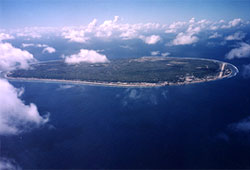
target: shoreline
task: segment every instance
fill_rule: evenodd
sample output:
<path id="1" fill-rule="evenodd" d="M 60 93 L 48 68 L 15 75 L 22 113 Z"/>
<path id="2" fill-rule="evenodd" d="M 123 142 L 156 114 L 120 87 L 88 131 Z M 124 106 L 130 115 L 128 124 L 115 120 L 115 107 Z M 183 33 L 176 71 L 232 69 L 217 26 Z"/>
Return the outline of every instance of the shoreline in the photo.
<path id="1" fill-rule="evenodd" d="M 114 82 L 95 82 L 87 81 L 75 80 L 71 80 L 51 79 L 47 79 L 33 78 L 11 77 L 5 76 L 6 79 L 11 80 L 17 81 L 34 82 L 56 83 L 69 84 L 87 85 L 98 86 L 118 87 L 143 87 L 147 88 L 154 87 L 173 86 L 178 86 L 191 84 L 195 84 L 208 82 L 229 78 L 236 75 L 237 74 L 232 75 L 230 74 L 220 77 L 214 77 L 207 79 L 200 79 L 191 81 L 187 81 L 174 83 L 169 82 L 151 83 L 142 82 L 138 83 L 134 83 Z"/>
<path id="2" fill-rule="evenodd" d="M 228 78 L 236 76 L 239 71 L 238 71 L 237 67 L 229 63 L 216 60 L 210 59 L 199 58 L 199 60 L 205 60 L 214 61 L 212 62 L 220 63 L 221 67 L 221 70 L 219 74 L 215 76 L 211 77 L 207 77 L 203 79 L 195 79 L 189 80 L 186 76 L 183 82 L 166 82 L 168 81 L 154 83 L 140 82 L 135 83 L 131 82 L 97 82 L 93 81 L 75 80 L 55 79 L 32 78 L 18 77 L 14 77 L 8 76 L 7 72 L 4 76 L 6 79 L 16 81 L 37 82 L 53 83 L 72 84 L 90 85 L 95 86 L 99 86 L 120 87 L 143 87 L 147 88 L 152 87 L 173 86 L 177 86 L 184 85 L 199 83 L 207 82 L 224 79 L 224 78 Z M 232 67 L 231 72 L 230 74 L 226 75 L 223 76 L 222 74 L 226 65 L 228 65 Z M 190 59 L 197 59 L 195 58 L 187 58 Z"/>

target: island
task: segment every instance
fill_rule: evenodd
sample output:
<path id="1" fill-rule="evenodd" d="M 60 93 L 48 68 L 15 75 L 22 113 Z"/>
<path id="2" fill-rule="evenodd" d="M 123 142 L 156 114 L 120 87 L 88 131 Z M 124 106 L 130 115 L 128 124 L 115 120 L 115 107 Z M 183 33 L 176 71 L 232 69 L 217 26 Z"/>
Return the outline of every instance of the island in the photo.
<path id="1" fill-rule="evenodd" d="M 234 65 L 216 60 L 196 58 L 154 57 L 149 57 L 123 59 L 115 59 L 105 63 L 89 63 L 67 64 L 63 60 L 57 61 L 43 62 L 32 64 L 32 68 L 28 70 L 21 69 L 10 72 L 5 76 L 9 79 L 21 80 L 44 81 L 67 83 L 92 84 L 97 85 L 120 86 L 135 86 L 146 87 L 172 85 L 181 85 L 193 83 L 197 83 L 211 81 L 228 77 L 232 77 L 238 73 L 238 69 Z"/>

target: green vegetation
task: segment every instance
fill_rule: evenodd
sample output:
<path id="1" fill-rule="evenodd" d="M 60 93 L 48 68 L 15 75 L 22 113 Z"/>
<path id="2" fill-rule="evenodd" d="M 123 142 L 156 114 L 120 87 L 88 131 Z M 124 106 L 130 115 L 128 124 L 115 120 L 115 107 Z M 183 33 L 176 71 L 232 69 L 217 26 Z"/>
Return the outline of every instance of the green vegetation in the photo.
<path id="1" fill-rule="evenodd" d="M 36 64 L 32 65 L 33 69 L 27 70 L 18 70 L 11 73 L 8 76 L 12 77 L 48 79 L 71 80 L 78 80 L 92 82 L 112 82 L 135 83 L 162 83 L 160 82 L 179 83 L 190 82 L 196 80 L 201 80 L 205 81 L 220 76 L 227 76 L 231 74 L 232 70 L 226 65 L 222 71 L 221 68 L 222 62 L 211 60 L 197 59 L 161 57 L 144 57 L 137 59 L 122 59 L 112 60 L 108 63 L 99 63 L 93 64 L 87 63 L 83 63 L 72 65 L 67 64 L 62 61 L 56 61 Z"/>

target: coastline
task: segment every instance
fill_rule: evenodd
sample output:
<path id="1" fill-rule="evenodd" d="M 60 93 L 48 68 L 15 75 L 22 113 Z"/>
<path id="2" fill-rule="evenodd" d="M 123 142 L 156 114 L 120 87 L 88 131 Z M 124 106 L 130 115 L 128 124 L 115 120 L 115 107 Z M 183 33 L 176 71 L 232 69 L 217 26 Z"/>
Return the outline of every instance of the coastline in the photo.
<path id="1" fill-rule="evenodd" d="M 17 77 L 13 77 L 7 75 L 9 74 L 4 74 L 4 77 L 9 80 L 17 81 L 36 82 L 54 83 L 71 84 L 76 84 L 100 86 L 121 87 L 145 87 L 147 88 L 152 87 L 173 86 L 185 85 L 199 83 L 207 82 L 224 79 L 225 78 L 229 78 L 237 75 L 238 71 L 239 72 L 237 67 L 229 63 L 225 62 L 217 61 L 219 60 L 209 59 L 199 58 L 199 60 L 203 60 L 212 61 L 220 64 L 221 66 L 221 70 L 217 76 L 202 78 L 204 79 L 197 79 L 199 78 L 193 79 L 189 79 L 189 77 L 185 77 L 184 81 L 182 82 L 166 82 L 168 81 L 162 82 L 153 83 L 141 82 L 134 83 L 132 82 L 99 82 L 93 81 L 75 80 L 55 79 L 32 78 Z M 231 72 L 230 74 L 224 75 L 223 74 L 224 69 L 226 65 L 230 66 L 232 67 Z M 184 58 L 187 59 L 198 59 L 196 58 Z M 173 58 L 177 58 L 179 57 L 175 57 Z M 170 58 L 172 57 L 167 57 Z"/>
<path id="2" fill-rule="evenodd" d="M 75 80 L 71 80 L 51 79 L 47 79 L 33 78 L 11 77 L 5 76 L 6 79 L 16 81 L 35 82 L 55 83 L 69 84 L 88 85 L 100 86 L 119 87 L 143 87 L 147 88 L 152 87 L 173 86 L 175 86 L 185 85 L 192 84 L 201 83 L 219 80 L 226 78 L 229 78 L 236 75 L 235 73 L 234 75 L 228 74 L 230 75 L 225 75 L 221 77 L 218 76 L 209 78 L 210 79 L 201 79 L 189 81 L 179 82 L 175 83 L 169 82 L 149 83 L 143 82 L 138 83 L 134 83 L 114 82 L 95 82 L 87 81 Z"/>

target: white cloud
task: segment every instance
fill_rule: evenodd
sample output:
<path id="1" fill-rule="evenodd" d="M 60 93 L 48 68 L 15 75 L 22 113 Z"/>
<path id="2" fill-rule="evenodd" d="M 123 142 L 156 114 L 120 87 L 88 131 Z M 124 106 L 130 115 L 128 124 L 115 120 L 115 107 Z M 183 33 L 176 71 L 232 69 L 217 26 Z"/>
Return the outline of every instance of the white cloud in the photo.
<path id="1" fill-rule="evenodd" d="M 241 58 L 245 58 L 250 57 L 250 45 L 246 43 L 243 43 L 243 42 L 238 45 L 241 45 L 237 48 L 232 49 L 227 55 L 226 53 L 226 58 L 228 59 Z"/>
<path id="2" fill-rule="evenodd" d="M 24 48 L 28 47 L 35 46 L 35 44 L 31 43 L 22 43 L 22 47 Z"/>
<path id="3" fill-rule="evenodd" d="M 1 105 L 0 110 L 0 135 L 4 135 L 17 134 L 22 132 L 28 130 L 33 127 L 36 127 L 48 121 L 48 118 L 44 118 L 39 115 L 37 108 L 33 103 L 26 105 L 20 98 L 24 91 L 23 89 L 17 89 L 10 84 L 7 80 L 0 78 L 0 101 Z M 32 54 L 24 50 L 19 49 L 14 47 L 9 43 L 0 43 L 0 71 L 9 71 L 21 68 L 22 69 L 29 69 L 29 63 L 35 61 Z"/>
<path id="4" fill-rule="evenodd" d="M 185 33 L 181 32 L 181 34 L 180 32 L 172 42 L 173 45 L 185 45 L 192 44 L 198 42 L 199 38 L 193 34 L 187 33 Z"/>
<path id="5" fill-rule="evenodd" d="M 4 33 L 0 33 L 0 41 L 8 39 L 13 39 L 15 38 L 11 35 Z"/>
<path id="6" fill-rule="evenodd" d="M 200 32 L 205 30 L 209 29 L 208 25 L 211 25 L 211 22 L 207 20 L 204 19 L 199 21 L 196 21 L 195 18 L 191 18 L 187 24 L 183 23 L 182 22 L 182 26 L 185 26 L 185 30 L 182 29 L 182 32 L 180 32 L 177 34 L 175 39 L 170 43 L 167 45 L 186 45 L 195 43 L 199 41 L 199 38 L 197 36 Z"/>
<path id="7" fill-rule="evenodd" d="M 95 19 L 88 24 L 87 26 L 73 27 L 67 27 L 63 28 L 62 36 L 72 42 L 85 43 L 90 39 L 90 36 L 94 36 L 103 38 L 107 38 L 112 36 L 114 31 L 119 29 L 120 25 L 117 23 L 119 20 L 119 16 L 115 16 L 113 20 L 105 20 L 101 25 L 97 25 L 97 19 Z"/>
<path id="8" fill-rule="evenodd" d="M 218 25 L 210 25 L 210 30 L 216 30 L 220 27 Z"/>
<path id="9" fill-rule="evenodd" d="M 30 47 L 35 47 L 44 48 L 42 52 L 45 53 L 52 53 L 56 52 L 56 49 L 45 44 L 40 44 L 26 43 L 28 44 L 24 43 L 22 45 L 23 48 Z"/>
<path id="10" fill-rule="evenodd" d="M 205 19 L 203 19 L 201 20 L 196 23 L 201 24 L 209 24 L 211 22 Z"/>
<path id="11" fill-rule="evenodd" d="M 191 18 L 188 22 L 175 22 L 171 24 L 165 32 L 166 33 L 186 32 L 187 33 L 196 34 L 203 30 L 207 30 L 211 28 L 213 24 L 213 27 L 215 27 L 212 22 L 205 19 L 197 21 L 196 22 L 195 18 Z"/>
<path id="12" fill-rule="evenodd" d="M 194 22 L 190 24 L 189 25 L 187 32 L 192 33 L 198 33 L 202 31 L 203 30 L 207 30 L 209 29 L 209 25 L 213 24 L 212 22 L 204 19 L 203 20 L 199 20 L 201 21 Z"/>
<path id="13" fill-rule="evenodd" d="M 168 26 L 164 24 L 154 23 L 140 23 L 134 24 L 122 23 L 119 16 L 115 16 L 113 19 L 107 20 L 99 24 L 96 19 L 92 20 L 88 25 L 79 26 L 75 27 L 64 27 L 63 29 L 41 28 L 38 27 L 26 28 L 18 30 L 12 35 L 19 35 L 35 37 L 39 37 L 43 36 L 44 32 L 52 32 L 56 34 L 60 34 L 63 38 L 67 39 L 71 42 L 86 43 L 93 37 L 102 38 L 106 40 L 114 38 L 121 38 L 122 40 L 137 39 L 143 39 L 144 42 L 148 44 L 155 44 L 153 37 L 146 37 L 149 35 L 164 33 L 174 33 L 178 36 L 172 45 L 179 44 L 177 45 L 191 44 L 199 41 L 198 35 L 199 37 L 200 32 L 205 31 L 217 30 L 223 28 L 230 28 L 239 26 L 244 24 L 243 20 L 238 18 L 228 22 L 222 21 L 209 21 L 205 19 L 199 20 L 192 18 L 186 22 L 181 21 L 172 23 Z M 209 38 L 218 38 L 215 32 L 213 36 L 212 34 Z"/>
<path id="14" fill-rule="evenodd" d="M 143 25 L 144 29 L 146 29 L 148 32 L 148 30 L 152 30 L 153 29 L 158 30 L 164 27 L 162 24 L 162 26 L 158 23 L 147 23 Z"/>
<path id="15" fill-rule="evenodd" d="M 222 37 L 222 35 L 216 32 L 214 33 L 208 37 L 210 38 L 208 39 L 213 39 L 217 38 Z"/>
<path id="16" fill-rule="evenodd" d="M 169 55 L 171 54 L 169 52 L 161 53 L 159 52 L 161 51 L 152 51 L 151 54 L 153 56 L 160 56 L 165 57 Z"/>
<path id="17" fill-rule="evenodd" d="M 26 27 L 19 29 L 15 29 L 9 30 L 18 37 L 27 37 L 27 39 L 32 38 L 40 38 L 45 35 L 51 34 L 58 35 L 58 34 L 61 30 L 61 28 L 53 27 Z"/>
<path id="18" fill-rule="evenodd" d="M 161 56 L 166 57 L 170 55 L 170 53 L 168 52 L 164 52 L 166 53 L 162 53 Z"/>
<path id="19" fill-rule="evenodd" d="M 188 22 L 176 22 L 170 25 L 166 31 L 164 32 L 167 33 L 177 33 L 176 38 L 166 45 L 182 45 L 191 44 L 195 43 L 199 41 L 198 35 L 203 31 L 207 31 L 216 30 L 223 28 L 231 28 L 235 27 L 240 26 L 244 23 L 242 19 L 238 18 L 231 21 L 227 23 L 223 20 L 213 22 L 205 19 L 197 21 L 196 22 L 195 18 L 191 18 Z M 237 33 L 235 37 L 229 37 L 226 39 L 241 39 L 244 35 L 241 33 Z M 221 37 L 222 35 L 217 33 L 214 33 L 207 38 L 211 39 Z"/>
<path id="20" fill-rule="evenodd" d="M 150 45 L 155 44 L 161 40 L 161 37 L 157 35 L 152 35 L 150 36 L 140 36 L 140 37 L 145 43 Z"/>
<path id="21" fill-rule="evenodd" d="M 235 19 L 229 22 L 229 26 L 230 24 L 233 28 L 234 27 L 242 23 L 243 22 L 242 19 L 238 18 L 236 19 Z"/>
<path id="22" fill-rule="evenodd" d="M 44 44 L 37 44 L 36 47 L 41 47 L 39 48 L 48 47 L 48 45 Z"/>
<path id="23" fill-rule="evenodd" d="M 195 23 L 195 18 L 194 17 L 190 19 L 189 22 L 190 23 Z"/>
<path id="24" fill-rule="evenodd" d="M 172 23 L 168 26 L 163 24 L 156 23 L 152 23 L 124 24 L 119 21 L 119 16 L 115 16 L 113 20 L 106 20 L 98 26 L 96 18 L 86 26 L 72 27 L 65 27 L 63 30 L 62 36 L 70 41 L 75 42 L 85 43 L 93 37 L 104 38 L 106 39 L 111 38 L 122 38 L 123 40 L 134 39 L 138 39 L 136 38 L 142 39 L 145 43 L 150 44 L 154 44 L 157 41 L 153 39 L 154 37 L 146 36 L 150 34 L 155 34 L 159 32 L 164 33 L 162 32 L 169 33 L 175 33 L 179 34 L 177 38 L 173 44 L 190 44 L 194 43 L 198 41 L 198 34 L 203 31 L 208 31 L 220 29 L 224 24 L 227 27 L 233 27 L 239 25 L 244 22 L 240 19 L 235 19 L 227 23 L 226 25 L 224 21 L 211 22 L 205 19 L 197 21 L 193 17 L 187 22 L 180 22 L 182 21 Z M 219 35 L 215 35 L 210 37 L 211 38 Z M 157 39 L 158 43 L 159 39 Z"/>
<path id="25" fill-rule="evenodd" d="M 47 122 L 49 117 L 45 118 L 44 118 L 40 116 L 38 111 L 36 105 L 32 103 L 28 105 L 25 105 L 23 101 L 20 98 L 23 92 L 23 89 L 17 89 L 10 84 L 7 80 L 1 79 L 0 80 L 0 101 L 1 105 L 0 110 L 0 135 L 4 135 L 15 134 L 28 130 L 29 130 L 30 127 L 38 126 Z"/>
<path id="26" fill-rule="evenodd" d="M 69 39 L 69 41 L 73 42 L 84 43 L 88 40 L 90 39 L 87 37 L 85 37 L 85 31 L 83 30 L 76 30 L 68 28 L 68 30 L 62 33 L 62 34 L 65 39 Z"/>
<path id="27" fill-rule="evenodd" d="M 171 24 L 165 32 L 166 33 L 173 33 L 178 32 L 176 31 L 186 25 L 186 22 L 182 22 L 178 21 L 180 22 L 175 22 Z"/>
<path id="28" fill-rule="evenodd" d="M 31 33 L 24 32 L 20 32 L 15 35 L 18 37 L 26 37 L 37 38 L 41 38 L 42 37 L 41 34 L 40 34 L 36 32 L 29 32 Z"/>
<path id="29" fill-rule="evenodd" d="M 113 34 L 113 30 L 119 28 L 119 25 L 117 23 L 119 20 L 119 16 L 115 16 L 113 20 L 107 20 L 103 22 L 104 23 L 99 26 L 97 31 L 95 35 L 98 37 L 109 37 Z"/>
<path id="30" fill-rule="evenodd" d="M 159 55 L 161 53 L 158 51 L 152 51 L 151 54 L 153 56 Z"/>
<path id="31" fill-rule="evenodd" d="M 74 54 L 70 56 L 68 56 L 65 58 L 65 62 L 69 64 L 75 64 L 83 62 L 90 63 L 104 63 L 109 62 L 109 61 L 106 56 L 97 52 L 93 50 L 81 49 L 79 53 L 78 54 Z"/>
<path id="32" fill-rule="evenodd" d="M 190 25 L 186 31 L 186 33 L 192 34 L 196 34 L 200 32 L 201 32 L 202 28 L 203 27 L 199 26 Z"/>
<path id="33" fill-rule="evenodd" d="M 49 53 L 53 53 L 56 52 L 55 48 L 51 47 L 46 47 L 43 49 L 43 53 L 47 53 L 45 52 Z"/>
<path id="34" fill-rule="evenodd" d="M 121 33 L 120 36 L 121 38 L 126 40 L 129 39 L 137 38 L 138 36 L 138 32 L 136 30 L 132 29 L 128 29 L 127 31 Z"/>
<path id="35" fill-rule="evenodd" d="M 243 20 L 239 18 L 235 19 L 234 19 L 228 22 L 228 24 L 220 26 L 222 27 L 220 28 L 230 28 L 238 26 L 243 23 Z"/>
<path id="36" fill-rule="evenodd" d="M 232 35 L 228 35 L 230 36 L 225 37 L 225 40 L 229 40 L 227 41 L 234 40 L 242 40 L 244 37 L 245 39 L 246 33 L 244 33 L 240 31 L 239 31 L 237 32 L 236 32 Z"/>
<path id="37" fill-rule="evenodd" d="M 218 23 L 224 23 L 226 21 L 222 19 L 218 21 L 220 22 Z"/>
<path id="38" fill-rule="evenodd" d="M 22 43 L 22 47 L 24 48 L 29 47 L 33 47 L 31 46 L 35 47 L 44 48 L 42 47 L 47 47 L 49 46 L 45 44 L 41 44 L 27 43 Z"/>
<path id="39" fill-rule="evenodd" d="M 93 21 L 89 23 L 86 29 L 86 32 L 92 32 L 96 26 L 97 22 L 97 19 L 94 19 Z"/>
<path id="40" fill-rule="evenodd" d="M 121 38 L 125 40 L 136 38 L 140 38 L 140 34 L 141 35 L 150 31 L 155 30 L 162 30 L 166 29 L 166 25 L 162 25 L 158 23 L 148 23 L 142 24 L 144 23 L 132 24 L 127 24 L 120 23 L 120 18 L 119 16 L 115 16 L 113 20 L 106 20 L 102 23 L 99 25 L 97 25 L 97 19 L 95 19 L 86 26 L 74 27 L 67 27 L 63 28 L 62 36 L 67 39 L 71 41 L 84 43 L 88 41 L 91 37 L 106 38 L 104 39 L 111 38 Z"/>
<path id="41" fill-rule="evenodd" d="M 32 57 L 34 56 L 27 51 L 23 50 L 14 47 L 9 43 L 0 43 L 0 71 L 8 71 L 16 69 L 16 68 L 27 69 L 29 68 L 29 64 L 30 62 L 34 62 L 36 60 Z"/>

